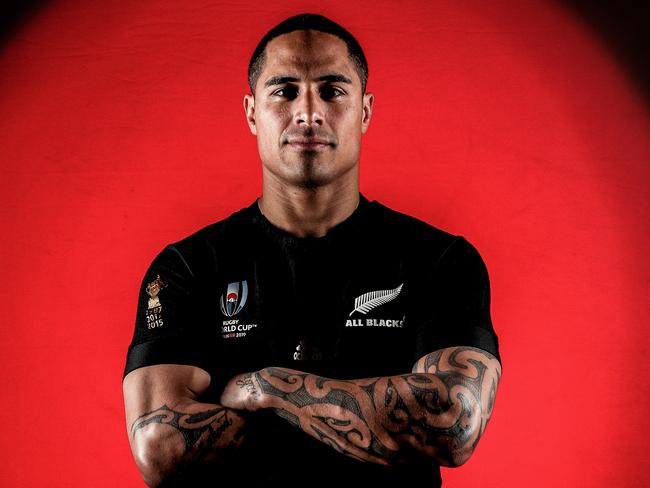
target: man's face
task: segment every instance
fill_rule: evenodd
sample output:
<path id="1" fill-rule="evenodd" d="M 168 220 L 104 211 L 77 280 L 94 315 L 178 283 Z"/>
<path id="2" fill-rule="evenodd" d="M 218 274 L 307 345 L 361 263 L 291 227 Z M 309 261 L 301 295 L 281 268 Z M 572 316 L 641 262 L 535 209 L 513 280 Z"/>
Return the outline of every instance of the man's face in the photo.
<path id="1" fill-rule="evenodd" d="M 356 183 L 362 133 L 366 132 L 370 120 L 373 100 L 373 94 L 362 95 L 360 81 L 344 41 L 331 34 L 310 30 L 293 32 L 279 36 L 267 44 L 264 68 L 255 86 L 255 97 L 246 94 L 244 105 L 250 130 L 257 136 L 258 148 L 263 165 L 265 178 L 273 178 L 283 186 L 317 187 L 331 183 L 340 178 L 349 178 Z"/>

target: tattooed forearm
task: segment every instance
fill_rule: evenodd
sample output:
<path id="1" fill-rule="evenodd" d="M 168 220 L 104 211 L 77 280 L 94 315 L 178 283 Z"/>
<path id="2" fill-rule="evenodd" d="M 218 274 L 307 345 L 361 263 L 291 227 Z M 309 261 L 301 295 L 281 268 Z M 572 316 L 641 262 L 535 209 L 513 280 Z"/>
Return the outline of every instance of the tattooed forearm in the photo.
<path id="1" fill-rule="evenodd" d="M 131 428 L 131 435 L 136 443 L 140 441 L 147 452 L 142 454 L 144 471 L 154 487 L 161 480 L 171 476 L 176 476 L 190 466 L 196 466 L 196 463 L 207 464 L 227 457 L 229 453 L 241 444 L 244 438 L 245 419 L 237 412 L 219 405 L 214 405 L 205 410 L 206 404 L 193 405 L 194 412 L 175 410 L 165 405 L 153 411 L 144 414 L 135 420 Z"/>
<path id="2" fill-rule="evenodd" d="M 135 438 L 137 431 L 151 424 L 166 424 L 182 434 L 185 443 L 184 454 L 194 451 L 202 451 L 209 450 L 223 443 L 219 442 L 233 424 L 233 412 L 221 406 L 207 410 L 194 413 L 186 413 L 170 409 L 166 404 L 156 410 L 145 414 L 135 421 L 132 427 L 132 434 Z M 233 432 L 229 432 L 225 445 L 239 443 L 243 434 L 241 426 L 235 428 Z"/>
<path id="3" fill-rule="evenodd" d="M 491 415 L 501 371 L 499 362 L 487 352 L 472 347 L 453 347 L 430 354 L 416 363 L 411 374 L 346 381 L 329 379 L 302 372 L 280 368 L 268 368 L 256 373 L 255 377 L 264 397 L 264 405 L 317 439 L 354 458 L 382 464 L 406 463 L 415 456 L 434 458 L 442 465 L 451 466 L 462 464 L 473 451 L 485 428 Z"/>

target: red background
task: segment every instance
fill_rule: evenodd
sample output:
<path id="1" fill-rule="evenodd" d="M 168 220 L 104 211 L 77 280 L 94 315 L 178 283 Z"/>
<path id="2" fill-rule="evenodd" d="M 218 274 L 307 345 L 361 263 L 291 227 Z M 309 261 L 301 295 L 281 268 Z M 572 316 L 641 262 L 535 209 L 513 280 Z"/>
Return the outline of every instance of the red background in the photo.
<path id="1" fill-rule="evenodd" d="M 650 209 L 647 198 L 650 121 L 644 100 L 616 58 L 580 18 L 555 2 L 391 2 L 374 0 L 358 2 L 178 2 L 167 0 L 128 2 L 85 2 L 51 1 L 18 30 L 0 52 L 0 259 L 2 302 L 0 309 L 1 486 L 142 486 L 128 447 L 121 391 L 122 368 L 133 329 L 137 291 L 146 266 L 161 247 L 250 204 L 261 191 L 260 166 L 254 137 L 247 131 L 242 104 L 248 59 L 261 35 L 281 20 L 302 10 L 323 13 L 352 30 L 364 47 L 371 67 L 368 89 L 376 94 L 374 117 L 364 139 L 361 160 L 361 190 L 369 197 L 467 238 L 481 251 L 492 277 L 494 323 L 500 339 L 504 371 L 492 421 L 472 459 L 460 469 L 442 469 L 446 487 L 642 486 L 650 483 L 647 468 L 648 396 L 647 327 L 649 276 L 648 258 Z"/>

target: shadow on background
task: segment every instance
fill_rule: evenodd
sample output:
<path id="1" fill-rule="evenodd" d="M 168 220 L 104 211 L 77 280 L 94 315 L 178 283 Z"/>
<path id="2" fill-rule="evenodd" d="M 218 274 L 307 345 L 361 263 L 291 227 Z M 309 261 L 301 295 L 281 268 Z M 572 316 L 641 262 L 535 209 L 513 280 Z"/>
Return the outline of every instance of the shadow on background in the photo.
<path id="1" fill-rule="evenodd" d="M 650 107 L 650 0 L 559 0 L 561 4 L 567 7 L 584 20 L 610 49 L 612 53 L 626 70 L 639 89 L 646 102 Z M 0 53 L 4 50 L 10 41 L 29 20 L 41 9 L 53 3 L 51 0 L 0 0 Z"/>
<path id="2" fill-rule="evenodd" d="M 1 54 L 14 36 L 20 29 L 24 25 L 42 8 L 51 3 L 51 0 L 0 0 L 0 52 Z"/>
<path id="3" fill-rule="evenodd" d="M 587 23 L 608 48 L 627 72 L 630 78 L 637 86 L 647 105 L 650 106 L 650 0 L 560 0 L 562 4 L 574 12 Z"/>

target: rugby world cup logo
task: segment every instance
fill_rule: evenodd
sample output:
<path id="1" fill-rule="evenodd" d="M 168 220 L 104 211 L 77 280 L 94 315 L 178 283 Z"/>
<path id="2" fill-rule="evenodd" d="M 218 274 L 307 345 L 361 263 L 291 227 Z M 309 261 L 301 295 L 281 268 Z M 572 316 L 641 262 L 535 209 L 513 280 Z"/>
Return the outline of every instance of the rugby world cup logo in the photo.
<path id="1" fill-rule="evenodd" d="M 248 290 L 247 281 L 229 283 L 225 295 L 221 295 L 220 302 L 220 307 L 222 312 L 225 316 L 232 317 L 242 310 L 247 300 Z"/>

